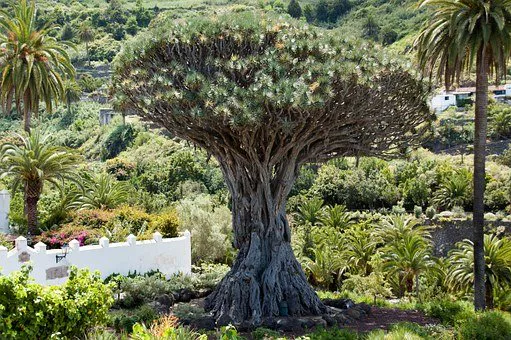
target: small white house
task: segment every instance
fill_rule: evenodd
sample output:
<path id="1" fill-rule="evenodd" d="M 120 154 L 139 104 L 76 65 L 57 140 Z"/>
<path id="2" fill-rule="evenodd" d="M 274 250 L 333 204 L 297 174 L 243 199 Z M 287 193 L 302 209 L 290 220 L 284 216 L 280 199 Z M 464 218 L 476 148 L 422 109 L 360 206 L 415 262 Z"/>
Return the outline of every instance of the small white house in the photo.
<path id="1" fill-rule="evenodd" d="M 0 233 L 7 233 L 9 230 L 9 221 L 8 217 L 10 206 L 11 197 L 9 192 L 7 190 L 3 190 L 1 191 L 0 192 Z"/>
<path id="2" fill-rule="evenodd" d="M 452 93 L 447 93 L 443 92 L 443 93 L 438 94 L 433 97 L 431 103 L 432 109 L 436 111 L 436 112 L 440 112 L 443 111 L 452 106 L 456 106 L 457 102 L 456 101 L 456 95 Z"/>

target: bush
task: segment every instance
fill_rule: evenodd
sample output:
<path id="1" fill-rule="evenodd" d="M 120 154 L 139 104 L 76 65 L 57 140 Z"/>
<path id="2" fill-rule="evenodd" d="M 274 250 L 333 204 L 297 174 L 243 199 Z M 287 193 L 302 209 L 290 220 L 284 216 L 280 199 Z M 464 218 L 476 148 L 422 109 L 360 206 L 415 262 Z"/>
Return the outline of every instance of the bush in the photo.
<path id="1" fill-rule="evenodd" d="M 509 340 L 511 337 L 511 317 L 508 315 L 501 312 L 493 311 L 478 314 L 471 317 L 461 324 L 458 331 L 458 335 L 461 340 L 470 340 L 474 339 L 481 340 Z"/>
<path id="2" fill-rule="evenodd" d="M 110 287 L 102 282 L 98 274 L 91 274 L 88 270 L 72 268 L 67 282 L 60 286 L 42 286 L 33 282 L 29 277 L 29 269 L 25 267 L 22 271 L 13 273 L 9 276 L 0 276 L 0 333 L 4 339 L 47 339 L 56 337 L 63 338 L 71 338 L 81 336 L 90 328 L 102 324 L 106 321 L 108 311 L 113 301 Z"/>
<path id="3" fill-rule="evenodd" d="M 164 238 L 169 238 L 178 236 L 179 221 L 177 213 L 175 210 L 171 210 L 160 214 L 153 218 L 151 222 L 151 230 L 160 232 Z"/>
<path id="4" fill-rule="evenodd" d="M 89 229 L 86 227 L 81 226 L 72 224 L 68 224 L 58 230 L 53 230 L 45 232 L 36 238 L 36 241 L 44 243 L 48 246 L 48 249 L 60 249 L 66 244 L 75 239 L 79 241 L 81 247 L 82 246 L 97 243 L 99 239 L 104 235 L 100 230 L 96 229 Z"/>
<path id="5" fill-rule="evenodd" d="M 10 239 L 7 236 L 7 235 L 0 233 L 0 246 L 6 247 L 9 251 L 10 250 L 14 247 L 14 242 Z"/>
<path id="6" fill-rule="evenodd" d="M 444 325 L 454 326 L 459 323 L 465 321 L 466 319 L 471 317 L 474 313 L 471 306 L 466 303 L 460 302 L 456 302 L 448 300 L 438 300 L 429 302 L 420 306 L 426 315 L 439 319 Z"/>
<path id="7" fill-rule="evenodd" d="M 181 231 L 187 230 L 191 231 L 192 252 L 192 259 L 194 263 L 211 262 L 215 261 L 229 263 L 233 258 L 231 218 L 231 214 L 228 208 L 224 206 L 219 206 L 215 204 L 212 196 L 205 195 L 201 195 L 193 199 L 185 199 L 180 201 L 176 207 L 180 222 L 180 227 Z"/>
<path id="8" fill-rule="evenodd" d="M 437 212 L 435 207 L 434 207 L 431 206 L 426 209 L 425 213 L 427 217 L 427 218 L 431 219 L 435 216 Z"/>
<path id="9" fill-rule="evenodd" d="M 130 311 L 122 311 L 122 313 L 117 313 L 112 317 L 111 324 L 118 333 L 122 332 L 131 333 L 134 325 L 138 323 L 149 324 L 156 320 L 158 316 L 154 309 L 147 305 L 143 305 L 138 308 L 134 310 Z"/>
<path id="10" fill-rule="evenodd" d="M 126 124 L 128 125 L 118 125 L 108 136 L 104 142 L 101 153 L 101 158 L 104 160 L 110 159 L 116 157 L 120 153 L 125 150 L 130 146 L 131 146 L 136 137 L 137 133 L 135 129 L 132 125 Z"/>

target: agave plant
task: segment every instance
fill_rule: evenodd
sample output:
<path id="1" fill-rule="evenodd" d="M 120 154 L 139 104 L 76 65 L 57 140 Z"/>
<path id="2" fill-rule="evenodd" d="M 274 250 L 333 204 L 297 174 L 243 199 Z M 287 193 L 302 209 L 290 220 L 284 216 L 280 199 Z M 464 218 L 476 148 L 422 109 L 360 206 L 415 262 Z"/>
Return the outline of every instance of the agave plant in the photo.
<path id="1" fill-rule="evenodd" d="M 130 187 L 126 182 L 120 182 L 107 173 L 102 173 L 93 177 L 86 178 L 84 184 L 85 190 L 80 200 L 82 209 L 112 209 L 126 202 L 128 198 Z"/>
<path id="2" fill-rule="evenodd" d="M 499 239 L 496 235 L 492 235 L 484 234 L 484 241 L 485 265 L 486 287 L 485 296 L 486 304 L 489 308 L 493 308 L 494 291 L 498 289 L 506 289 L 511 283 L 511 240 L 507 237 Z M 473 242 L 467 239 L 458 243 L 456 248 L 451 251 L 449 255 L 450 263 L 446 281 L 447 285 L 454 291 L 459 291 L 467 293 L 472 290 L 474 282 L 474 276 L 473 267 L 474 263 L 473 250 Z"/>
<path id="3" fill-rule="evenodd" d="M 17 135 L 18 141 L 13 143 L 9 142 L 4 144 L 0 147 L 0 179 L 4 177 L 8 177 L 12 178 L 12 189 L 15 194 L 19 186 L 23 186 L 24 190 L 25 212 L 27 216 L 28 226 L 28 231 L 33 235 L 39 232 L 38 227 L 37 206 L 45 183 L 47 182 L 60 187 L 64 181 L 68 180 L 79 183 L 79 177 L 76 172 L 80 159 L 79 155 L 69 149 L 52 145 L 49 140 L 49 136 L 43 136 L 37 131 L 33 131 L 29 136 Z"/>

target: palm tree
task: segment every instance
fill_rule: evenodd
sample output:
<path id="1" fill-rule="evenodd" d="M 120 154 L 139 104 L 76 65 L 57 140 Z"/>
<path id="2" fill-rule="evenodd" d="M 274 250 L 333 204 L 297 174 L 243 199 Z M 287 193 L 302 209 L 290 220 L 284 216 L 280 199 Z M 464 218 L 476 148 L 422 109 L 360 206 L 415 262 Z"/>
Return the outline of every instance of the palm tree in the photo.
<path id="1" fill-rule="evenodd" d="M 437 207 L 451 209 L 455 207 L 461 207 L 463 208 L 470 202 L 472 194 L 471 181 L 472 175 L 467 169 L 461 168 L 463 169 L 458 169 L 449 176 L 443 180 L 438 191 L 434 194 L 433 201 Z"/>
<path id="2" fill-rule="evenodd" d="M 24 188 L 25 212 L 27 216 L 28 227 L 28 231 L 32 236 L 39 232 L 38 228 L 37 205 L 45 183 L 48 182 L 58 187 L 66 180 L 77 181 L 76 170 L 81 158 L 75 153 L 68 149 L 61 147 L 52 145 L 48 139 L 49 136 L 44 137 L 37 130 L 27 136 L 17 135 L 19 142 L 7 142 L 0 147 L 0 179 L 4 177 L 8 177 L 12 178 L 12 191 L 15 193 L 21 184 Z"/>
<path id="3" fill-rule="evenodd" d="M 416 232 L 404 234 L 398 241 L 393 243 L 386 248 L 383 254 L 384 263 L 383 268 L 391 275 L 397 275 L 400 279 L 400 285 L 404 285 L 407 291 L 411 292 L 413 288 L 415 279 L 415 289 L 417 297 L 420 301 L 419 277 L 422 273 L 436 268 L 436 264 L 431 254 L 430 246 L 428 245 L 427 240 Z"/>
<path id="4" fill-rule="evenodd" d="M 348 211 L 347 213 L 346 207 L 342 205 L 337 205 L 333 206 L 327 206 L 323 209 L 323 213 L 320 217 L 320 221 L 319 221 L 322 226 L 328 227 L 332 227 L 336 229 L 340 230 L 344 229 L 350 225 L 353 221 L 352 217 Z"/>
<path id="5" fill-rule="evenodd" d="M 120 182 L 107 173 L 103 173 L 91 178 L 86 178 L 84 184 L 85 188 L 84 193 L 80 200 L 82 202 L 81 207 L 84 209 L 112 209 L 123 203 L 125 203 L 128 197 L 130 188 L 126 182 Z"/>
<path id="6" fill-rule="evenodd" d="M 506 289 L 511 282 L 511 239 L 507 238 L 500 239 L 495 235 L 491 235 L 485 234 L 484 239 L 485 263 L 485 301 L 488 308 L 493 308 L 494 293 L 494 289 Z M 451 251 L 449 255 L 450 263 L 446 282 L 452 290 L 457 291 L 467 292 L 473 287 L 474 279 L 473 264 L 474 266 L 474 243 L 468 239 L 458 243 L 456 248 Z"/>
<path id="7" fill-rule="evenodd" d="M 474 259 L 475 285 L 474 303 L 476 310 L 485 309 L 484 251 L 484 207 L 486 140 L 487 136 L 488 78 L 492 72 L 498 80 L 506 71 L 506 63 L 511 51 L 511 0 L 422 0 L 420 6 L 432 6 L 435 10 L 415 42 L 420 68 L 431 76 L 435 71 L 438 78 L 443 78 L 447 90 L 463 73 L 471 71 L 475 61 L 476 69 L 475 133 L 474 144 L 474 195 L 473 199 Z"/>
<path id="8" fill-rule="evenodd" d="M 91 65 L 91 63 L 89 51 L 89 43 L 95 40 L 95 35 L 94 31 L 88 22 L 84 22 L 80 27 L 79 29 L 78 36 L 80 40 L 84 43 L 85 43 L 87 59 L 89 68 Z"/>
<path id="9" fill-rule="evenodd" d="M 71 107 L 72 103 L 79 102 L 80 98 L 82 92 L 80 87 L 75 80 L 67 80 L 64 84 L 65 94 L 66 104 L 68 111 L 69 115 L 71 112 Z"/>
<path id="10" fill-rule="evenodd" d="M 12 13 L 5 10 L 0 10 L 0 67 L 2 74 L 0 81 L 0 99 L 5 113 L 10 113 L 14 101 L 18 110 L 23 110 L 24 128 L 26 132 L 30 131 L 31 114 L 37 114 L 40 102 L 44 101 L 47 111 L 52 111 L 54 104 L 64 100 L 65 96 L 64 85 L 64 78 L 73 78 L 75 73 L 66 49 L 70 43 L 57 41 L 53 33 L 59 28 L 53 25 L 37 31 L 36 24 L 36 16 L 35 1 L 21 0 L 12 3 Z"/>

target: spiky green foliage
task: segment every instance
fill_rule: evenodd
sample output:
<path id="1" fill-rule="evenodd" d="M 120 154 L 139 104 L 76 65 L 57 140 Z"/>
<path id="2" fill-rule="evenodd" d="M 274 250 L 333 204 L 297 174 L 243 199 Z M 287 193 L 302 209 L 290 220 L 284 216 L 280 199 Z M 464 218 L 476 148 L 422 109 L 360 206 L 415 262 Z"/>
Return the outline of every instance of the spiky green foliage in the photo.
<path id="1" fill-rule="evenodd" d="M 495 235 L 490 235 L 486 234 L 484 237 L 485 261 L 485 269 L 487 289 L 486 294 L 487 303 L 493 303 L 493 289 L 499 289 L 503 290 L 508 289 L 511 282 L 511 241 L 508 237 L 500 238 Z M 458 243 L 456 248 L 449 253 L 450 265 L 447 277 L 446 282 L 451 289 L 456 292 L 471 292 L 474 282 L 473 261 L 474 263 L 473 250 L 473 242 L 468 239 Z"/>
<path id="2" fill-rule="evenodd" d="M 467 207 L 471 201 L 472 197 L 472 189 L 471 185 L 472 177 L 470 172 L 466 169 L 459 169 L 454 172 L 441 183 L 439 189 L 435 194 L 433 201 L 435 205 L 441 208 L 451 209 L 455 207 Z"/>
<path id="3" fill-rule="evenodd" d="M 31 114 L 37 114 L 40 102 L 44 102 L 47 110 L 52 111 L 54 104 L 65 100 L 64 79 L 73 78 L 75 72 L 70 60 L 67 50 L 69 43 L 61 42 L 54 37 L 57 26 L 47 26 L 39 30 L 36 25 L 36 14 L 35 1 L 25 0 L 11 1 L 11 10 L 0 10 L 0 68 L 2 72 L 0 87 L 0 100 L 6 113 L 10 113 L 13 102 L 20 111 L 22 107 L 25 124 L 25 130 L 29 131 Z"/>
<path id="4" fill-rule="evenodd" d="M 100 174 L 87 179 L 84 184 L 85 189 L 83 195 L 80 199 L 82 208 L 89 209 L 112 209 L 127 201 L 130 187 L 126 182 L 121 182 L 116 180 L 110 175 L 106 173 L 100 173 Z"/>
<path id="5" fill-rule="evenodd" d="M 491 68 L 498 76 L 502 76 L 507 70 L 507 61 L 511 52 L 511 0 L 495 0 L 491 1 L 477 0 L 425 0 L 421 2 L 421 7 L 428 6 L 435 8 L 434 13 L 415 42 L 419 58 L 419 63 L 422 69 L 427 70 L 432 74 L 436 74 L 439 79 L 445 78 L 447 88 L 456 81 L 463 72 L 470 72 L 482 47 L 488 52 Z"/>
<path id="6" fill-rule="evenodd" d="M 52 145 L 48 136 L 43 136 L 39 131 L 33 131 L 29 136 L 17 135 L 17 141 L 3 144 L 0 148 L 0 179 L 4 177 L 10 177 L 12 180 L 12 189 L 15 194 L 19 186 L 23 186 L 27 210 L 29 231 L 33 234 L 37 233 L 37 203 L 42 192 L 45 181 L 60 187 L 65 180 L 76 182 L 78 177 L 76 171 L 81 158 L 69 149 Z"/>
<path id="7" fill-rule="evenodd" d="M 230 139 L 246 144 L 252 139 L 246 134 L 248 128 L 265 146 L 273 138 L 276 145 L 296 135 L 295 145 L 311 145 L 297 153 L 300 162 L 313 159 L 319 160 L 351 153 L 356 149 L 362 154 L 384 153 L 404 143 L 409 144 L 417 126 L 428 118 L 424 87 L 400 63 L 366 44 L 352 41 L 294 22 L 287 22 L 258 14 L 241 13 L 210 19 L 195 19 L 185 23 L 171 23 L 153 29 L 129 44 L 117 58 L 114 86 L 119 102 L 146 118 L 160 123 L 180 136 L 193 141 L 211 151 L 220 158 L 224 148 L 214 147 L 226 143 L 228 148 L 234 147 L 229 141 L 213 136 L 230 134 Z"/>

